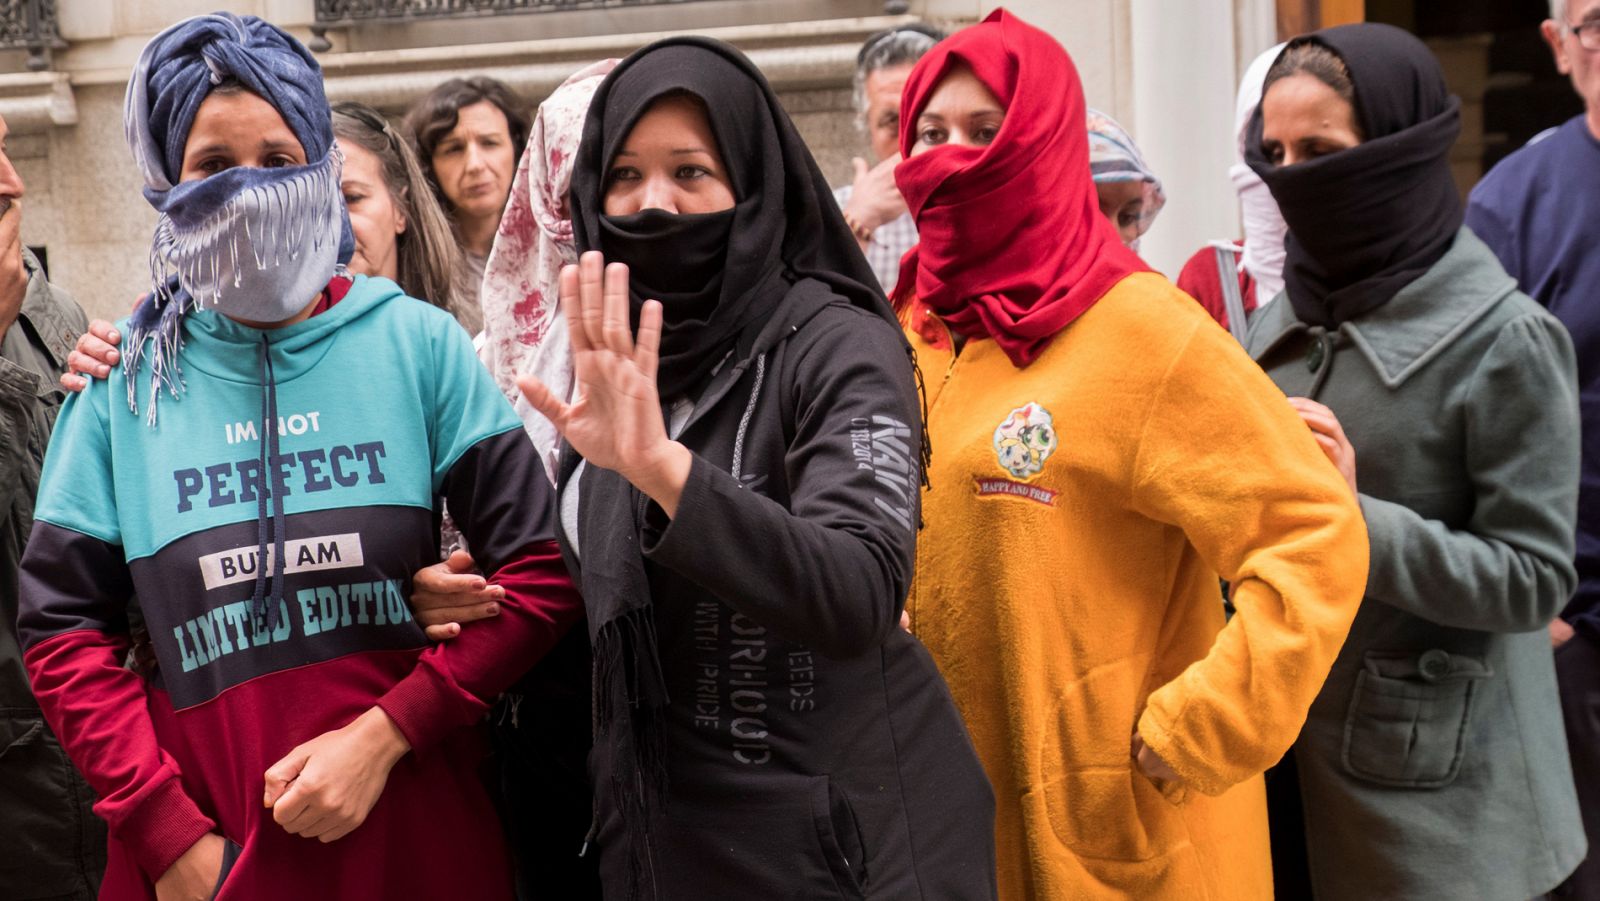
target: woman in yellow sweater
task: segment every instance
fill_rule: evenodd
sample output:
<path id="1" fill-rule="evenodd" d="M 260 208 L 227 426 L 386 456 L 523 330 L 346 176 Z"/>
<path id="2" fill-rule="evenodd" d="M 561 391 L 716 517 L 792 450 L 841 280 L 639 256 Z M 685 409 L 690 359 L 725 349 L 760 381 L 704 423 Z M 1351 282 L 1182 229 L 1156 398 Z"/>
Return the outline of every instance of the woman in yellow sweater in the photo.
<path id="1" fill-rule="evenodd" d="M 921 244 L 903 263 L 898 300 L 927 380 L 928 424 L 935 450 L 909 610 L 913 628 L 938 660 L 996 791 L 999 886 L 1002 898 L 1269 898 L 1272 889 L 1261 775 L 1293 742 L 1355 616 L 1367 573 L 1368 543 L 1357 505 L 1281 393 L 1197 304 L 1145 267 L 1098 214 L 1088 163 L 1082 90 L 1067 53 L 1049 36 L 1002 11 L 940 44 L 918 64 L 905 88 L 898 183 L 917 219 Z M 1217 574 L 1231 582 L 1237 614 L 1225 624 Z"/>

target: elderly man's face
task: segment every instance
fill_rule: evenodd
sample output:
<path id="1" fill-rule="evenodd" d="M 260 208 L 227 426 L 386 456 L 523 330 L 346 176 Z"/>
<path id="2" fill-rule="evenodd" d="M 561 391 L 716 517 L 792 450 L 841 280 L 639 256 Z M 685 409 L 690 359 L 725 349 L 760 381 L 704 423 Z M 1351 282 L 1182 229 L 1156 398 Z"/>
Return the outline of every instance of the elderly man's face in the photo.
<path id="1" fill-rule="evenodd" d="M 9 212 L 15 201 L 24 195 L 23 181 L 10 161 L 5 145 L 10 130 L 2 117 L 0 120 L 0 218 Z"/>
<path id="2" fill-rule="evenodd" d="M 1576 90 L 1583 99 L 1592 118 L 1600 108 L 1600 51 L 1588 50 L 1581 46 L 1578 35 L 1570 32 L 1565 26 L 1590 24 L 1591 28 L 1600 30 L 1600 0 L 1567 0 L 1566 23 L 1549 20 L 1544 23 L 1543 32 L 1547 42 L 1551 45 L 1559 72 L 1570 76 Z"/>
<path id="3" fill-rule="evenodd" d="M 870 144 L 875 161 L 884 160 L 898 152 L 901 94 L 906 81 L 913 68 L 912 63 L 874 70 L 864 80 L 864 91 L 867 103 L 865 118 Z"/>

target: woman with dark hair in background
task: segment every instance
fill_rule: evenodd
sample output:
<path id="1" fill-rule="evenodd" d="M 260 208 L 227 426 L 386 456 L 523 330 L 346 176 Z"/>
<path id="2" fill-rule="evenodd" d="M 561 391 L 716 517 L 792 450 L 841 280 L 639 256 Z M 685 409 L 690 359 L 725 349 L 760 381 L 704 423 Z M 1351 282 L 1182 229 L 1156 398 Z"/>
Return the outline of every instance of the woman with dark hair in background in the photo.
<path id="1" fill-rule="evenodd" d="M 406 115 L 405 126 L 415 144 L 419 160 L 454 226 L 462 257 L 456 276 L 456 299 L 470 319 L 469 331 L 475 334 L 482 328 L 478 300 L 485 265 L 506 204 L 518 156 L 527 140 L 530 123 L 527 103 L 501 81 L 482 76 L 446 81 L 416 102 Z"/>
<path id="2" fill-rule="evenodd" d="M 1577 584 L 1572 561 L 1579 457 L 1575 358 L 1569 335 L 1555 318 L 1525 295 L 1464 220 L 1449 155 L 1460 130 L 1460 106 L 1430 50 L 1416 38 L 1390 25 L 1362 24 L 1329 29 L 1292 41 L 1270 69 L 1246 147 L 1248 163 L 1270 188 L 1288 224 L 1286 302 L 1270 304 L 1252 321 L 1247 348 L 1283 389 L 1361 504 L 1370 538 L 1371 570 L 1359 614 L 1293 750 L 1303 802 L 1310 884 L 1284 893 L 1320 899 L 1527 899 L 1551 890 L 1583 859 L 1585 844 L 1565 741 L 1547 626 Z"/>
<path id="3" fill-rule="evenodd" d="M 459 310 L 451 294 L 452 280 L 460 256 L 450 225 L 407 140 L 377 111 L 360 103 L 346 102 L 333 105 L 333 125 L 336 139 L 345 158 L 341 186 L 357 246 L 348 267 L 354 273 L 385 277 L 394 281 L 410 296 L 423 299 L 451 312 L 471 335 L 473 328 L 469 310 Z"/>

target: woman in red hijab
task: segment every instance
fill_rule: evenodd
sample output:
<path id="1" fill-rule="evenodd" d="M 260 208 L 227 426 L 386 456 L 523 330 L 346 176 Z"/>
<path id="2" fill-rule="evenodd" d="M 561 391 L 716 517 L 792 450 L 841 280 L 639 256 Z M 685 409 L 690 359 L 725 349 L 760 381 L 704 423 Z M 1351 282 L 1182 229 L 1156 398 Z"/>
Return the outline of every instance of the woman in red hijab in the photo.
<path id="1" fill-rule="evenodd" d="M 937 46 L 916 66 L 905 88 L 897 181 L 917 221 L 921 244 L 904 261 L 897 301 L 927 379 L 928 425 L 934 449 L 909 612 L 913 629 L 938 660 L 996 791 L 999 884 L 1002 898 L 1270 898 L 1272 890 L 1261 773 L 1290 746 L 1344 639 L 1366 582 L 1368 547 L 1357 504 L 1280 392 L 1203 310 L 1128 251 L 1098 209 L 1089 167 L 1081 85 L 1070 59 L 1051 37 L 1001 10 Z M 1225 624 L 1217 575 L 1230 581 L 1237 613 Z"/>

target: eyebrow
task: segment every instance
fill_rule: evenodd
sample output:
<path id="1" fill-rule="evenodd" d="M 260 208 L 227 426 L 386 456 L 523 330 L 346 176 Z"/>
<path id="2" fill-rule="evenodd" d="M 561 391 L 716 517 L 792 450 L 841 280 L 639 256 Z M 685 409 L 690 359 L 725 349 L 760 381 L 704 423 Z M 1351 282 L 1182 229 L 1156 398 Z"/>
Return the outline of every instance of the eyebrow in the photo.
<path id="1" fill-rule="evenodd" d="M 269 140 L 262 143 L 261 148 L 266 151 L 292 151 L 299 148 L 299 143 L 282 140 Z M 194 152 L 196 156 L 227 152 L 234 149 L 230 144 L 219 142 L 202 146 Z"/>
<path id="2" fill-rule="evenodd" d="M 677 148 L 668 152 L 672 155 L 684 155 L 699 154 L 712 155 L 708 149 L 696 147 L 689 148 Z M 639 155 L 636 151 L 620 150 L 614 155 L 618 158 L 625 157 L 635 157 Z"/>
<path id="3" fill-rule="evenodd" d="M 220 143 L 214 143 L 212 144 L 203 146 L 197 149 L 193 155 L 196 156 L 207 155 L 216 153 L 225 152 L 231 149 L 228 145 Z"/>

